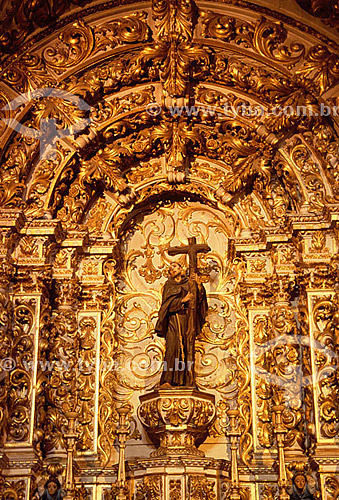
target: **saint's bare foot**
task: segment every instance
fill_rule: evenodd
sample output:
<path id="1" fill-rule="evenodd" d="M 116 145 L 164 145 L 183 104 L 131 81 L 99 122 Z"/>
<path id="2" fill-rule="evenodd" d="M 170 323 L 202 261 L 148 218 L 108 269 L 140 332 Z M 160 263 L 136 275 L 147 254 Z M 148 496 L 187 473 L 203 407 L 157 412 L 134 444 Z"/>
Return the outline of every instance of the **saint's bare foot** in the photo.
<path id="1" fill-rule="evenodd" d="M 162 386 L 161 384 L 159 388 L 162 389 L 172 389 L 172 386 L 167 382 L 163 383 Z"/>

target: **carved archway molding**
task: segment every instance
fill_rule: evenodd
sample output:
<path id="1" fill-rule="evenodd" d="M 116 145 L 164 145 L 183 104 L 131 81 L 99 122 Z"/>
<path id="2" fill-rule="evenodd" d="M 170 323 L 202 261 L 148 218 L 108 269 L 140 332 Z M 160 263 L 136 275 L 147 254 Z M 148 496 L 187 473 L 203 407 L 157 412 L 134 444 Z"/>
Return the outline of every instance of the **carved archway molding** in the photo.
<path id="1" fill-rule="evenodd" d="M 46 185 L 53 187 L 64 174 L 68 185 L 70 172 L 75 169 L 77 149 L 86 161 L 81 161 L 81 177 L 87 181 L 92 177 L 106 180 L 108 187 L 120 193 L 128 188 L 124 175 L 125 163 L 165 153 L 169 179 L 173 182 L 184 180 L 187 166 L 181 157 L 187 154 L 192 157 L 202 153 L 223 160 L 224 154 L 233 156 L 228 164 L 239 183 L 246 182 L 245 169 L 261 173 L 264 165 L 253 165 L 260 147 L 269 162 L 273 158 L 268 146 L 277 144 L 285 162 L 289 147 L 284 137 L 291 135 L 291 129 L 301 134 L 295 136 L 294 145 L 302 144 L 308 149 L 306 129 L 319 135 L 318 146 L 307 153 L 318 158 L 319 182 L 325 183 L 326 194 L 332 197 L 328 169 L 322 172 L 323 164 L 334 164 L 332 144 L 326 158 L 322 158 L 325 140 L 329 146 L 334 136 L 327 119 L 320 116 L 320 105 L 334 105 L 331 101 L 318 100 L 320 95 L 334 94 L 336 81 L 335 54 L 313 37 L 303 33 L 303 42 L 290 44 L 288 27 L 259 17 L 253 23 L 253 14 L 240 15 L 229 7 L 223 16 L 200 8 L 198 22 L 193 21 L 193 10 L 187 14 L 191 17 L 186 33 L 182 28 L 182 37 L 191 46 L 192 56 L 183 54 L 187 64 L 196 57 L 200 58 L 197 82 L 202 81 L 188 99 L 186 67 L 178 72 L 178 83 L 159 71 L 163 55 L 151 39 L 158 23 L 166 25 L 166 12 L 159 12 L 155 3 L 153 17 L 148 9 L 118 18 L 96 19 L 95 26 L 87 19 L 69 25 L 56 33 L 60 39 L 55 46 L 50 38 L 18 62 L 9 59 L 5 79 L 18 91 L 22 92 L 39 87 L 44 74 L 49 74 L 49 85 L 75 92 L 92 103 L 91 124 L 84 134 L 73 140 L 61 141 L 56 161 L 36 164 L 38 141 L 24 139 L 19 135 L 13 138 L 9 128 L 3 133 L 11 138 L 9 149 L 4 146 L 5 162 L 3 184 L 8 187 L 3 205 L 12 206 L 19 203 L 19 192 L 30 178 L 25 197 L 28 202 L 30 215 L 41 215 L 50 203 L 51 191 L 47 197 L 47 202 L 43 208 L 40 202 Z M 239 143 L 245 157 L 253 155 L 241 173 L 233 166 L 240 152 L 226 146 L 220 136 L 226 135 L 225 128 L 231 137 L 240 130 L 249 134 L 244 140 L 253 144 L 249 150 Z M 194 117 L 183 116 L 180 121 L 167 113 L 162 88 L 176 96 L 172 103 L 184 103 L 199 110 Z M 224 118 L 224 105 L 236 108 L 245 100 L 247 104 L 262 110 L 264 116 L 251 116 L 245 119 L 232 111 Z M 48 109 L 38 111 L 29 101 L 25 109 L 21 109 L 18 118 L 29 117 L 28 124 L 38 127 L 42 116 L 48 116 Z M 80 113 L 76 106 L 52 110 L 63 126 Z M 109 160 L 105 173 L 105 160 L 102 165 L 104 172 L 99 169 L 100 159 L 96 154 L 108 142 L 115 142 L 108 152 Z M 144 111 L 152 101 L 164 106 L 161 116 L 153 116 Z M 278 105 L 291 107 L 289 112 L 276 117 L 272 111 Z M 301 183 L 300 175 L 292 155 L 289 168 Z M 307 116 L 294 116 L 296 105 L 307 107 Z M 171 43 L 169 33 L 161 29 L 160 34 L 165 45 Z M 207 116 L 198 106 L 213 107 L 214 116 Z M 137 89 L 127 89 L 139 80 L 150 81 Z M 203 47 L 207 39 L 210 44 L 209 53 Z M 14 155 L 18 164 L 15 172 L 12 164 Z M 249 80 L 249 70 L 257 74 Z M 136 132 L 137 127 L 144 127 L 144 132 Z M 307 186 L 299 189 L 304 195 Z M 271 68 L 268 73 L 263 64 Z M 155 82 L 159 76 L 163 83 Z"/>

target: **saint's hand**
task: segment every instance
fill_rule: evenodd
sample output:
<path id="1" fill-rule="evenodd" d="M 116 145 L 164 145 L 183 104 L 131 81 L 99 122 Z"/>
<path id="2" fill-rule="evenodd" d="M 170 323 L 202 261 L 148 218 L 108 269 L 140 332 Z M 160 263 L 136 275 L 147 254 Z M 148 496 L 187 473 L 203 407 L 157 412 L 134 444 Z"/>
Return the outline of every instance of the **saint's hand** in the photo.
<path id="1" fill-rule="evenodd" d="M 201 284 L 201 277 L 196 273 L 192 273 L 191 278 L 194 281 L 199 285 Z"/>
<path id="2" fill-rule="evenodd" d="M 194 296 L 193 295 L 191 292 L 188 292 L 185 296 L 181 301 L 183 303 L 187 302 L 192 299 L 193 299 Z"/>

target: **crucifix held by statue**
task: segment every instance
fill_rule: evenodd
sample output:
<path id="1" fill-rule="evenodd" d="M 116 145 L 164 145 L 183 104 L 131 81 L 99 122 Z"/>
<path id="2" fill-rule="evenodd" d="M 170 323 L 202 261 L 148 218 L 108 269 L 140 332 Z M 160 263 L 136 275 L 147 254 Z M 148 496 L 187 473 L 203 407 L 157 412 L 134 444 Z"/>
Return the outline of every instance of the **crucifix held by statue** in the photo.
<path id="1" fill-rule="evenodd" d="M 188 238 L 188 245 L 168 248 L 168 254 L 173 256 L 187 253 L 189 261 L 189 274 L 188 279 L 181 265 L 177 261 L 171 264 L 169 270 L 169 277 L 164 286 L 161 305 L 155 329 L 157 335 L 166 339 L 166 348 L 162 374 L 159 387 L 185 386 L 190 387 L 195 387 L 194 365 L 195 359 L 195 338 L 200 332 L 205 321 L 208 306 L 204 286 L 198 282 L 197 273 L 197 253 L 207 253 L 211 249 L 206 245 L 196 243 L 196 237 Z"/>

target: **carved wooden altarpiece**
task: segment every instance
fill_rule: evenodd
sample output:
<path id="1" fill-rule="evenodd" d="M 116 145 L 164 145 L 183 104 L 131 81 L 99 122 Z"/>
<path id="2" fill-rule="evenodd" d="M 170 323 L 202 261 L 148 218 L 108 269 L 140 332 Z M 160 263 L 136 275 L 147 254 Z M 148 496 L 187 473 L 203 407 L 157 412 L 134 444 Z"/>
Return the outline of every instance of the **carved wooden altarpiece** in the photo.
<path id="1" fill-rule="evenodd" d="M 133 499 L 206 500 L 288 499 L 293 475 L 303 472 L 315 497 L 331 500 L 339 496 L 339 384 L 338 369 L 339 341 L 338 245 L 339 196 L 338 105 L 339 75 L 338 2 L 288 0 L 284 6 L 267 0 L 227 0 L 223 1 L 157 0 L 151 2 L 70 0 L 37 2 L 6 0 L 1 4 L 0 154 L 0 499 L 29 500 L 50 476 L 59 478 L 69 500 Z M 198 257 L 198 270 L 208 294 L 208 319 L 196 342 L 196 390 L 182 388 L 168 392 L 158 389 L 165 342 L 154 335 L 154 327 L 171 258 L 166 251 L 170 246 L 186 244 L 191 236 L 212 249 Z M 47 129 L 55 134 L 56 141 L 43 139 Z"/>

